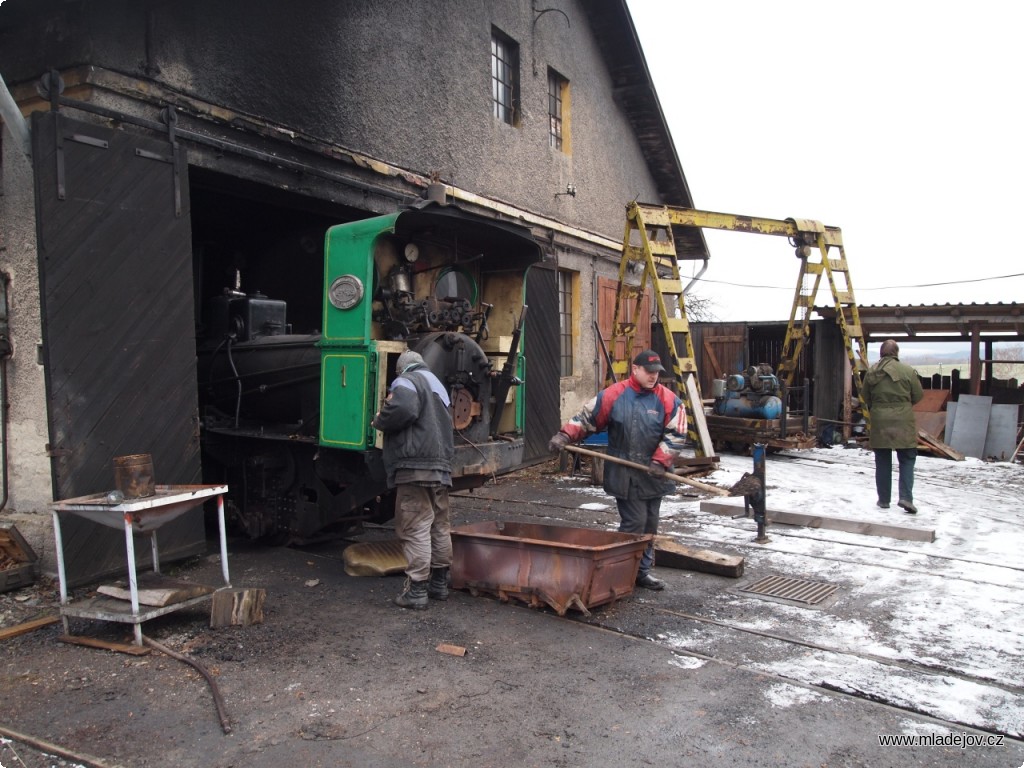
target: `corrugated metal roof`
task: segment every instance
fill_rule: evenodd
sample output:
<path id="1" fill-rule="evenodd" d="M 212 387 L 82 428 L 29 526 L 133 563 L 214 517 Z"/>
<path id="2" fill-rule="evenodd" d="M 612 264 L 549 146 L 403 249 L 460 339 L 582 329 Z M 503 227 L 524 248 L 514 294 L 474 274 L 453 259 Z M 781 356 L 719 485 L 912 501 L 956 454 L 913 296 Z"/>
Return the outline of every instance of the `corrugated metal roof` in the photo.
<path id="1" fill-rule="evenodd" d="M 862 330 L 867 341 L 878 341 L 891 336 L 908 340 L 919 337 L 923 340 L 968 340 L 976 332 L 981 340 L 1024 341 L 1024 304 L 1012 302 L 1007 303 L 988 303 L 912 305 L 860 305 L 858 309 Z M 818 315 L 827 319 L 835 319 L 835 308 L 822 306 L 813 308 Z"/>

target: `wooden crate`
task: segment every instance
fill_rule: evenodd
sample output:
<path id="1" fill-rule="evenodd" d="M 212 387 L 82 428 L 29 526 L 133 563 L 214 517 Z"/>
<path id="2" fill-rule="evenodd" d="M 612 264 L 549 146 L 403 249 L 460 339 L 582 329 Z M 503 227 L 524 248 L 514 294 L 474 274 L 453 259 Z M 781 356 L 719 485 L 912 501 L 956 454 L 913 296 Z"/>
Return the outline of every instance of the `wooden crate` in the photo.
<path id="1" fill-rule="evenodd" d="M 0 521 L 0 592 L 10 591 L 33 583 L 39 574 L 39 564 L 37 556 L 22 536 L 13 523 Z"/>

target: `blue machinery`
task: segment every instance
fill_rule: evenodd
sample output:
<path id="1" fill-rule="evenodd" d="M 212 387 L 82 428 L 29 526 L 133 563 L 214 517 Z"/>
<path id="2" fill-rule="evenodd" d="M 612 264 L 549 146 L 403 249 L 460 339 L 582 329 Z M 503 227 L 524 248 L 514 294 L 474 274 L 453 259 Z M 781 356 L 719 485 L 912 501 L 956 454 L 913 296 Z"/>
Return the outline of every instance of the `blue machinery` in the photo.
<path id="1" fill-rule="evenodd" d="M 757 366 L 751 366 L 742 373 L 729 375 L 724 381 L 724 387 L 721 395 L 716 390 L 713 411 L 716 415 L 761 419 L 776 419 L 781 416 L 783 409 L 780 384 L 771 367 L 765 363 Z"/>

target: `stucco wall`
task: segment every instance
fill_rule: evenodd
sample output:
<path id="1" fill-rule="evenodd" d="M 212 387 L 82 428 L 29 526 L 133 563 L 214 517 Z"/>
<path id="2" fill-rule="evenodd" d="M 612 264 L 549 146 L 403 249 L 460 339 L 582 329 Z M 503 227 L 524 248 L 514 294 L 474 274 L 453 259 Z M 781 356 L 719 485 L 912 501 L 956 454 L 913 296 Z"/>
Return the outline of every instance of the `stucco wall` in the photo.
<path id="1" fill-rule="evenodd" d="M 535 16 L 530 0 L 482 3 L 477 0 L 428 0 L 363 3 L 332 0 L 297 0 L 291 3 L 238 0 L 145 4 L 116 0 L 93 0 L 87 5 L 72 2 L 56 6 L 44 25 L 0 37 L 0 71 L 10 83 L 32 80 L 52 66 L 59 69 L 84 62 L 156 81 L 210 102 L 239 110 L 422 173 L 436 172 L 447 182 L 616 239 L 621 237 L 624 205 L 631 199 L 655 200 L 655 189 L 629 124 L 612 98 L 613 86 L 579 2 L 559 2 L 560 12 Z M 515 128 L 491 116 L 490 43 L 492 24 L 520 45 L 522 120 Z M 572 155 L 548 147 L 547 67 L 551 66 L 570 81 Z M 571 182 L 577 187 L 577 197 L 554 197 Z M 40 0 L 6 0 L 10 7 Z"/>
<path id="2" fill-rule="evenodd" d="M 625 205 L 631 200 L 657 201 L 656 188 L 630 124 L 614 99 L 614 85 L 585 15 L 586 3 L 574 0 L 543 4 L 558 10 L 538 15 L 531 0 L 436 0 L 359 2 L 332 0 L 180 2 L 138 3 L 131 0 L 5 0 L 0 17 L 19 21 L 15 29 L 0 23 L 0 72 L 10 84 L 30 82 L 47 70 L 88 64 L 159 84 L 208 103 L 245 113 L 424 175 L 435 173 L 450 185 L 615 241 L 623 236 Z M 563 415 L 573 412 L 596 391 L 595 371 L 598 355 L 593 332 L 595 305 L 594 274 L 616 275 L 619 252 L 555 232 L 559 266 L 579 272 L 580 304 L 576 375 L 561 381 Z M 492 25 L 520 44 L 521 118 L 517 127 L 506 125 L 492 116 L 490 58 Z M 547 73 L 551 66 L 570 82 L 571 104 L 568 120 L 571 154 L 549 148 Z M 571 182 L 576 196 L 555 196 Z M 35 17 L 25 9 L 42 7 L 47 11 Z"/>
<path id="3" fill-rule="evenodd" d="M 48 511 L 52 495 L 50 460 L 45 450 L 48 442 L 43 370 L 36 362 L 37 346 L 41 339 L 32 172 L 30 162 L 5 126 L 2 144 L 2 187 L 0 195 L 0 270 L 9 275 L 8 305 L 13 355 L 7 363 L 8 411 L 6 458 L 7 463 L 8 499 L 1 516 L 14 522 L 47 568 L 52 560 L 52 533 Z"/>

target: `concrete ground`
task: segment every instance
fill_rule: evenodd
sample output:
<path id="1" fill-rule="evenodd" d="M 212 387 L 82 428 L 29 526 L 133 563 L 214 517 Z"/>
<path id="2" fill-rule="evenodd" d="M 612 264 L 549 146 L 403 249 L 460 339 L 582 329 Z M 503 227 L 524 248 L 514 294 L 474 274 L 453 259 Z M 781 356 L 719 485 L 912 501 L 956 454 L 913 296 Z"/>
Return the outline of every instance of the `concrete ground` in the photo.
<path id="1" fill-rule="evenodd" d="M 745 557 L 744 580 L 659 567 L 666 592 L 641 591 L 585 616 L 575 610 L 560 618 L 555 612 L 459 591 L 423 612 L 400 610 L 390 602 L 401 589 L 402 577 L 351 577 L 342 568 L 346 540 L 302 549 L 265 548 L 233 540 L 229 558 L 233 586 L 266 588 L 265 621 L 253 626 L 209 629 L 207 607 L 188 609 L 145 623 L 144 634 L 206 666 L 223 696 L 231 733 L 222 730 L 208 685 L 193 668 L 156 652 L 136 657 L 62 643 L 60 623 L 0 642 L 0 727 L 50 742 L 78 755 L 55 760 L 17 740 L 0 745 L 0 765 L 187 766 L 567 766 L 639 765 L 770 766 L 1020 766 L 1024 761 L 1024 691 L 994 663 L 990 675 L 964 661 L 891 653 L 874 634 L 892 630 L 892 604 L 848 587 L 843 568 L 857 556 L 852 535 L 772 529 L 774 548 L 753 544 L 750 522 L 701 514 L 694 496 L 663 520 L 663 530 L 683 542 Z M 615 509 L 585 477 L 565 478 L 552 462 L 453 499 L 456 524 L 499 519 L 614 529 Z M 753 577 L 781 569 L 776 557 L 783 557 L 791 574 L 798 559 L 828 560 L 831 577 L 849 593 L 821 608 L 809 609 L 743 595 L 736 588 Z M 55 585 L 47 582 L 0 596 L 0 627 L 55 610 Z M 890 685 L 836 683 L 836 674 L 822 669 L 824 654 L 833 654 L 847 667 L 878 666 Z M 976 691 L 980 704 L 949 713 L 933 698 L 919 700 L 921 678 L 935 686 Z M 214 554 L 166 569 L 187 580 L 218 583 L 220 558 Z M 71 632 L 122 642 L 130 636 L 123 626 L 75 620 Z M 892 539 L 874 539 L 869 557 L 928 557 Z M 885 735 L 920 738 L 935 745 L 880 746 Z M 860 638 L 844 643 L 830 626 L 862 626 Z M 1019 641 L 1010 640 L 998 646 L 1019 669 Z M 1020 635 L 1019 612 L 1005 617 L 1011 635 Z M 806 483 L 822 485 L 819 467 L 807 466 Z M 464 647 L 461 658 L 437 650 L 440 643 Z M 814 553 L 795 551 L 810 535 Z M 978 658 L 985 659 L 990 645 L 978 640 Z M 927 497 L 928 472 L 921 472 L 922 497 Z M 923 559 L 913 578 L 928 578 Z"/>

